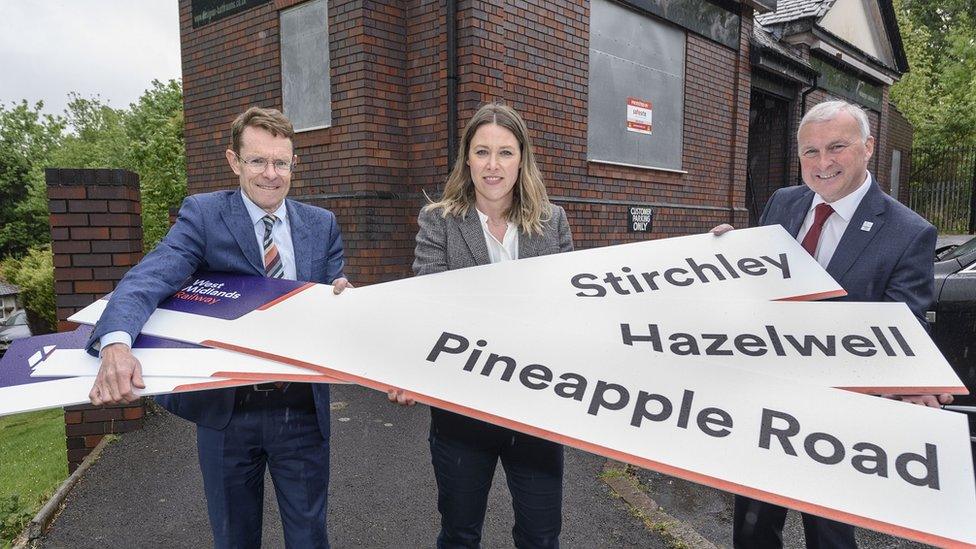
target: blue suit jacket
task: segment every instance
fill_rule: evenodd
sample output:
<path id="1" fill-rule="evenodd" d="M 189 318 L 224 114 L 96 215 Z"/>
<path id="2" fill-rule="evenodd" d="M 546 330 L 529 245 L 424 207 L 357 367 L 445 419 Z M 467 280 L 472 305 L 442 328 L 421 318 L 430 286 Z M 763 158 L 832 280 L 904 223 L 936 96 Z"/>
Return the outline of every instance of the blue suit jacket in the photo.
<path id="1" fill-rule="evenodd" d="M 88 343 L 89 352 L 102 335 L 115 331 L 126 331 L 134 339 L 159 302 L 176 292 L 197 269 L 260 276 L 264 276 L 263 260 L 252 225 L 239 190 L 194 195 L 184 199 L 177 221 L 157 247 L 125 275 L 115 290 Z M 334 216 L 329 210 L 285 200 L 295 255 L 297 278 L 302 281 L 329 283 L 343 275 L 344 254 L 340 232 Z M 223 429 L 228 423 L 233 411 L 235 388 L 160 396 L 156 400 L 176 415 L 214 429 Z M 313 384 L 313 391 L 320 428 L 327 441 L 329 433 L 329 390 L 327 384 Z"/>
<path id="2" fill-rule="evenodd" d="M 839 300 L 872 302 L 889 301 L 905 302 L 924 325 L 925 313 L 934 299 L 934 254 L 937 232 L 935 228 L 916 213 L 884 193 L 873 179 L 869 188 L 855 212 L 826 270 L 849 294 Z M 760 225 L 780 224 L 796 238 L 815 194 L 805 185 L 778 189 L 770 198 L 760 219 Z M 866 221 L 872 224 L 869 231 L 860 230 Z"/>

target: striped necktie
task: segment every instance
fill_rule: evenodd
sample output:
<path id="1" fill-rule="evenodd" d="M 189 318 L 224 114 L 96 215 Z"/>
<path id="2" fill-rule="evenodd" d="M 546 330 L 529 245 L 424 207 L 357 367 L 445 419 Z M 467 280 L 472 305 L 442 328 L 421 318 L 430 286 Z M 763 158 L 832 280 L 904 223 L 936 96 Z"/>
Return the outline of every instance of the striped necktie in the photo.
<path id="1" fill-rule="evenodd" d="M 265 228 L 265 232 L 263 242 L 263 253 L 266 276 L 270 278 L 283 278 L 284 273 L 282 260 L 273 239 L 272 230 L 274 224 L 277 219 L 274 215 L 268 214 L 262 218 Z"/>

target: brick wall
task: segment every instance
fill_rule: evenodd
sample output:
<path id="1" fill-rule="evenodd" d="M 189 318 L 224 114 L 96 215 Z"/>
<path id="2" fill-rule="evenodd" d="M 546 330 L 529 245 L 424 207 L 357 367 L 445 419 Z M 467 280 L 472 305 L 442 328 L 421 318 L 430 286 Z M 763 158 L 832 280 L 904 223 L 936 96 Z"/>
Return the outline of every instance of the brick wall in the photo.
<path id="1" fill-rule="evenodd" d="M 50 217 L 58 327 L 59 331 L 73 330 L 76 325 L 67 321 L 67 317 L 113 290 L 120 278 L 143 257 L 139 179 L 136 174 L 123 170 L 47 169 L 45 173 Z M 127 432 L 141 427 L 144 413 L 143 401 L 128 406 L 106 407 L 76 406 L 65 409 L 66 436 L 69 472 L 73 471 L 106 434 Z"/>
<path id="2" fill-rule="evenodd" d="M 686 174 L 586 162 L 589 43 L 589 3 L 570 0 L 508 4 L 498 1 L 461 2 L 459 63 L 462 68 L 459 107 L 462 126 L 481 103 L 502 98 L 526 118 L 550 195 L 567 210 L 578 249 L 703 231 L 728 220 L 744 226 L 748 216 L 744 208 L 745 160 L 747 152 L 750 68 L 748 54 L 753 14 L 746 9 L 743 15 L 738 52 L 691 33 L 686 33 L 685 86 L 682 166 Z M 625 221 L 628 204 L 653 204 L 655 216 L 653 233 L 626 233 Z"/>
<path id="3" fill-rule="evenodd" d="M 294 141 L 300 163 L 293 179 L 291 197 L 335 211 L 342 229 L 347 259 L 346 273 L 358 286 L 408 276 L 421 181 L 410 177 L 425 174 L 428 179 L 443 179 L 446 161 L 434 158 L 421 144 L 434 141 L 426 136 L 444 121 L 443 99 L 437 87 L 443 79 L 437 68 L 408 66 L 408 50 L 423 59 L 440 61 L 442 16 L 435 2 L 377 3 L 329 1 L 329 14 L 332 102 L 332 127 L 299 133 Z M 229 147 L 231 121 L 251 104 L 281 109 L 278 9 L 301 3 L 279 0 L 194 30 L 190 22 L 190 1 L 180 2 L 189 191 L 193 193 L 237 187 L 237 181 L 224 159 L 224 150 Z M 423 161 L 408 163 L 411 142 Z M 414 108 L 408 112 L 407 89 L 415 90 Z M 417 35 L 410 37 L 411 49 L 406 48 L 409 29 Z"/>
<path id="4" fill-rule="evenodd" d="M 503 0 L 463 0 L 457 4 L 458 130 L 482 103 L 500 99 L 521 111 L 530 129 L 551 196 L 568 211 L 579 248 L 703 231 L 720 222 L 745 223 L 744 197 L 750 84 L 748 53 L 752 21 L 751 9 L 744 7 L 738 52 L 687 32 L 683 169 L 687 174 L 586 163 L 586 127 L 589 50 L 589 3 L 581 0 L 507 2 Z M 347 273 L 356 284 L 373 283 L 410 275 L 416 214 L 424 200 L 422 190 L 435 197 L 447 174 L 446 5 L 440 1 L 375 2 L 329 1 L 332 108 L 332 127 L 298 134 L 294 144 L 301 160 L 290 196 L 335 211 L 342 227 L 348 260 Z M 180 0 L 189 189 L 191 193 L 235 187 L 237 182 L 223 158 L 232 119 L 251 104 L 281 108 L 278 9 L 298 4 L 295 0 L 278 0 L 194 30 L 190 21 L 190 0 Z M 655 206 L 654 233 L 625 233 L 626 205 L 635 203 Z"/>

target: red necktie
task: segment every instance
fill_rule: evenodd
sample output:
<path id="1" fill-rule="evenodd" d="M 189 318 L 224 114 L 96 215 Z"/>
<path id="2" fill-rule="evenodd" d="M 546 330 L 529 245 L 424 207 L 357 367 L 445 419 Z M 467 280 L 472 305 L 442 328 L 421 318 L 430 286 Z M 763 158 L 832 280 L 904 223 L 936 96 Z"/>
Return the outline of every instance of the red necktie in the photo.
<path id="1" fill-rule="evenodd" d="M 814 221 L 801 242 L 802 247 L 812 256 L 816 257 L 816 252 L 823 226 L 828 217 L 834 212 L 833 208 L 827 203 L 821 203 L 815 209 Z"/>

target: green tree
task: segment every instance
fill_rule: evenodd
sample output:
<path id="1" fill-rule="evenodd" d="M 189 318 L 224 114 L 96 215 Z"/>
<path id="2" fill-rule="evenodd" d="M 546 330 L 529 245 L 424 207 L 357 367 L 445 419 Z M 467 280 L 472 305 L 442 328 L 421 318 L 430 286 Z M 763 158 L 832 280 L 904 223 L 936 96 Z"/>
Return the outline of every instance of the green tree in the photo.
<path id="1" fill-rule="evenodd" d="M 124 168 L 139 174 L 142 200 L 142 212 L 145 250 L 151 250 L 168 230 L 168 210 L 179 205 L 186 193 L 186 165 L 183 129 L 182 91 L 180 81 L 172 80 L 165 83 L 153 79 L 151 86 L 129 109 L 114 109 L 102 103 L 99 98 L 84 98 L 73 93 L 64 118 L 71 131 L 51 159 L 58 167 L 99 168 Z"/>
<path id="2" fill-rule="evenodd" d="M 0 258 L 10 255 L 21 255 L 31 247 L 49 242 L 47 215 L 46 190 L 44 182 L 44 168 L 49 165 L 51 155 L 61 144 L 65 123 L 63 118 L 40 114 L 44 103 L 38 102 L 32 107 L 25 101 L 8 107 L 0 105 Z"/>
<path id="3" fill-rule="evenodd" d="M 124 125 L 129 145 L 127 152 L 127 165 L 140 176 L 144 241 L 147 252 L 166 234 L 169 224 L 169 209 L 180 205 L 187 192 L 186 177 L 186 155 L 183 134 L 184 126 L 182 89 L 179 81 L 171 80 L 165 83 L 153 79 L 152 85 L 131 108 Z"/>
<path id="4" fill-rule="evenodd" d="M 70 131 L 59 148 L 55 150 L 51 160 L 54 166 L 66 168 L 125 168 L 126 138 L 124 131 L 124 119 L 127 113 L 103 104 L 99 97 L 85 98 L 73 92 L 69 94 L 70 100 L 65 111 L 65 120 Z"/>
<path id="5" fill-rule="evenodd" d="M 912 123 L 915 129 L 915 144 L 923 149 L 946 144 L 961 145 L 976 145 L 976 0 L 895 0 L 894 4 L 911 70 L 891 89 L 891 99 Z"/>
<path id="6" fill-rule="evenodd" d="M 8 107 L 0 105 L 0 261 L 0 276 L 24 288 L 25 305 L 36 331 L 52 330 L 56 319 L 53 289 L 53 268 L 49 243 L 48 215 L 44 169 L 48 167 L 73 168 L 124 168 L 140 174 L 145 250 L 150 250 L 167 231 L 169 207 L 178 206 L 186 192 L 186 166 L 183 130 L 182 91 L 180 81 L 172 80 L 165 83 L 154 80 L 148 90 L 128 109 L 113 109 L 97 97 L 86 98 L 72 93 L 64 116 L 41 115 L 42 102 L 30 107 L 25 101 Z"/>

